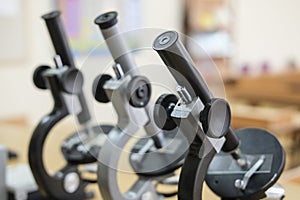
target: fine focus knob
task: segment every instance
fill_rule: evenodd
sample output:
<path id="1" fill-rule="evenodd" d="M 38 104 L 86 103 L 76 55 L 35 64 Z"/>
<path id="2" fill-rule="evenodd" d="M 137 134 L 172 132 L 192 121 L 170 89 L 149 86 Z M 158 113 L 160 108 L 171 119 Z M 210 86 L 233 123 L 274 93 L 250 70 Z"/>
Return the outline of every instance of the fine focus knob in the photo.
<path id="1" fill-rule="evenodd" d="M 128 90 L 127 94 L 129 101 L 130 105 L 131 105 L 134 107 L 139 107 L 137 108 L 145 107 L 148 103 L 150 101 L 151 95 L 151 86 L 149 81 L 146 77 L 142 76 L 136 76 L 132 78 L 128 85 Z"/>

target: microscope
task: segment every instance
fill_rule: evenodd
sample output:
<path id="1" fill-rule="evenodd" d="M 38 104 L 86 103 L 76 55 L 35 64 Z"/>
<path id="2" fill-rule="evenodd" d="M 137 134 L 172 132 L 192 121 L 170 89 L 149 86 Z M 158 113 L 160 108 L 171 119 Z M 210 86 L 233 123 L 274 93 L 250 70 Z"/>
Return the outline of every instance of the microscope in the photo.
<path id="1" fill-rule="evenodd" d="M 229 103 L 224 99 L 214 97 L 181 41 L 178 33 L 174 31 L 167 31 L 157 36 L 153 43 L 153 48 L 158 54 L 177 84 L 176 90 L 177 94 L 164 94 L 159 97 L 153 106 L 151 102 L 152 88 L 151 81 L 139 71 L 132 52 L 119 30 L 118 25 L 117 12 L 108 12 L 96 17 L 95 22 L 99 27 L 114 61 L 112 66 L 113 74 L 104 73 L 97 76 L 93 84 L 93 94 L 96 100 L 101 103 L 111 103 L 118 117 L 117 125 L 113 126 L 106 125 L 98 126 L 91 126 L 91 117 L 82 88 L 84 79 L 82 73 L 75 66 L 59 16 L 60 12 L 52 12 L 42 17 L 46 23 L 56 52 L 55 61 L 55 69 L 48 66 L 40 66 L 35 70 L 33 78 L 35 84 L 39 89 L 50 89 L 54 102 L 54 109 L 42 119 L 36 128 L 30 141 L 29 154 L 29 162 L 35 179 L 44 196 L 49 199 L 86 199 L 94 196 L 89 192 L 85 192 L 87 184 L 97 182 L 102 196 L 106 200 L 160 200 L 177 194 L 179 200 L 201 200 L 204 181 L 211 190 L 223 200 L 256 200 L 271 196 L 281 200 L 284 196 L 284 190 L 274 186 L 282 173 L 285 162 L 285 153 L 279 141 L 268 131 L 256 128 L 248 128 L 235 131 L 231 126 L 231 112 Z M 85 128 L 78 131 L 65 140 L 61 149 L 68 164 L 52 176 L 46 171 L 43 160 L 43 150 L 45 142 L 53 127 L 63 119 L 71 115 L 76 116 L 78 123 Z M 136 136 L 140 130 L 144 131 L 144 137 L 137 140 L 132 147 L 128 157 L 130 166 L 137 179 L 127 191 L 121 192 L 118 183 L 119 161 L 124 150 L 132 138 Z M 82 177 L 79 165 L 96 162 L 98 163 L 97 180 L 90 180 Z M 178 192 L 168 193 L 158 192 L 157 184 L 178 184 Z M 179 181 L 169 181 L 175 177 L 175 171 L 181 167 Z"/>
<path id="2" fill-rule="evenodd" d="M 223 200 L 257 200 L 265 197 L 269 194 L 268 189 L 276 183 L 283 170 L 285 162 L 285 156 L 284 151 L 280 143 L 272 134 L 267 131 L 256 128 L 249 128 L 236 131 L 230 126 L 231 116 L 230 107 L 227 101 L 213 96 L 204 80 L 196 68 L 189 54 L 182 43 L 179 34 L 174 31 L 167 31 L 156 37 L 154 41 L 153 48 L 158 54 L 178 84 L 177 91 L 179 98 L 173 94 L 165 94 L 157 99 L 154 119 L 157 125 L 162 128 L 167 125 L 179 128 L 188 139 L 193 141 L 190 146 L 188 154 L 185 159 L 180 176 L 178 191 L 178 199 L 183 200 L 201 200 L 204 180 L 209 188 Z M 283 198 L 282 190 L 279 190 L 278 199 Z"/>
<path id="3" fill-rule="evenodd" d="M 59 12 L 55 11 L 42 16 L 45 21 L 53 43 L 56 53 L 54 58 L 55 64 L 55 69 L 45 65 L 40 66 L 34 71 L 33 80 L 36 87 L 45 90 L 50 90 L 54 101 L 54 106 L 51 112 L 43 117 L 35 129 L 31 138 L 28 155 L 29 157 L 29 163 L 34 177 L 39 189 L 45 198 L 50 199 L 60 199 L 64 200 L 85 199 L 93 197 L 93 193 L 85 191 L 86 186 L 90 183 L 95 183 L 97 180 L 90 180 L 82 177 L 79 165 L 91 163 L 95 163 L 101 148 L 98 141 L 105 139 L 104 135 L 110 131 L 112 127 L 108 125 L 98 126 L 91 125 L 91 117 L 82 88 L 84 79 L 83 75 L 80 70 L 76 68 L 61 21 Z M 53 175 L 48 173 L 45 168 L 43 152 L 46 140 L 55 125 L 68 116 L 76 116 L 78 123 L 84 128 L 75 132 L 63 142 L 61 150 L 67 164 L 61 169 Z"/>
<path id="4" fill-rule="evenodd" d="M 171 130 L 163 130 L 157 127 L 153 119 L 153 107 L 150 100 L 152 91 L 150 80 L 145 76 L 141 75 L 133 57 L 132 52 L 119 31 L 117 16 L 117 12 L 108 12 L 101 15 L 95 19 L 95 23 L 99 26 L 106 43 L 114 60 L 113 69 L 115 75 L 101 74 L 95 79 L 93 88 L 95 99 L 101 103 L 106 103 L 111 102 L 118 116 L 118 121 L 115 127 L 108 133 L 108 137 L 99 154 L 98 171 L 98 182 L 102 197 L 106 200 L 135 200 L 150 199 L 161 200 L 168 196 L 177 194 L 165 194 L 158 192 L 154 182 L 163 184 L 169 182 L 168 179 L 174 177 L 174 171 L 182 166 L 184 158 L 186 154 L 188 145 L 187 141 L 179 129 L 175 128 Z M 117 179 L 118 167 L 118 162 L 124 148 L 131 138 L 135 136 L 141 128 L 145 131 L 146 137 L 140 139 L 134 144 L 129 156 L 129 162 L 133 170 L 133 175 L 137 175 L 137 181 L 133 184 L 129 190 L 123 193 L 120 190 Z"/>

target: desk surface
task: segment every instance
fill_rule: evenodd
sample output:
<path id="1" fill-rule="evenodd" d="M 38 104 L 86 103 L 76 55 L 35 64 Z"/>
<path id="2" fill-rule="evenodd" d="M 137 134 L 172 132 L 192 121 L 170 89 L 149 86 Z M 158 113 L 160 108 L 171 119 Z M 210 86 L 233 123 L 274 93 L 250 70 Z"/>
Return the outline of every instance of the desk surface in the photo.
<path id="1" fill-rule="evenodd" d="M 225 86 L 227 95 L 231 97 L 231 98 L 248 100 L 250 102 L 254 103 L 269 102 L 282 104 L 289 105 L 293 105 L 300 106 L 300 93 L 299 89 L 300 83 L 300 75 L 299 71 L 294 73 L 279 74 L 269 75 L 264 75 L 256 77 L 244 77 L 239 79 L 234 82 L 227 83 Z"/>
<path id="2" fill-rule="evenodd" d="M 14 164 L 17 162 L 27 162 L 27 152 L 29 140 L 30 139 L 33 128 L 27 128 L 29 127 L 10 125 L 4 124 L 0 124 L 0 143 L 6 146 L 10 149 L 17 151 L 20 156 L 18 160 L 10 163 L 10 164 Z M 46 161 L 46 167 L 52 171 L 59 169 L 64 163 L 63 158 L 60 152 L 60 142 L 56 141 L 62 141 L 71 131 L 70 125 L 66 125 L 71 121 L 66 120 L 60 125 L 54 129 L 55 132 L 49 138 L 46 144 L 45 151 Z M 293 182 L 288 182 L 281 180 L 282 185 L 286 188 L 286 195 L 288 200 L 298 199 L 299 195 L 298 190 L 300 189 L 300 185 Z M 119 179 L 120 188 L 123 190 L 126 190 L 130 184 L 130 182 L 134 182 L 135 178 L 133 175 L 127 174 L 120 174 Z M 209 191 L 205 185 L 204 195 L 204 199 L 211 199 L 209 200 L 219 199 Z M 100 200 L 102 199 L 100 193 L 96 184 L 92 185 L 88 187 L 95 192 L 96 196 L 94 199 Z M 178 199 L 175 197 L 168 199 L 173 200 Z M 50 155 L 56 155 L 54 156 L 48 156 Z"/>

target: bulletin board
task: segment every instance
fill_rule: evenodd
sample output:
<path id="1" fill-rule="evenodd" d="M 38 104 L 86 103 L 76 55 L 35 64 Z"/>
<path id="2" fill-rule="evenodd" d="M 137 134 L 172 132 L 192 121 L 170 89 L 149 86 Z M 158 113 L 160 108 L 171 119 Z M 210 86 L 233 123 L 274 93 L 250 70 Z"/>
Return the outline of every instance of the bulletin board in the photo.
<path id="1" fill-rule="evenodd" d="M 88 54 L 92 49 L 94 50 L 93 55 L 101 54 L 106 52 L 105 49 L 97 48 L 95 49 L 99 43 L 99 41 L 104 41 L 98 27 L 94 23 L 94 19 L 99 15 L 105 12 L 110 11 L 117 11 L 119 15 L 119 26 L 121 31 L 125 31 L 134 29 L 138 28 L 141 24 L 142 15 L 140 5 L 141 7 L 142 0 L 121 0 L 123 1 L 115 0 L 104 1 L 94 0 L 56 0 L 55 3 L 57 9 L 61 11 L 63 20 L 73 53 L 76 56 L 80 56 Z"/>

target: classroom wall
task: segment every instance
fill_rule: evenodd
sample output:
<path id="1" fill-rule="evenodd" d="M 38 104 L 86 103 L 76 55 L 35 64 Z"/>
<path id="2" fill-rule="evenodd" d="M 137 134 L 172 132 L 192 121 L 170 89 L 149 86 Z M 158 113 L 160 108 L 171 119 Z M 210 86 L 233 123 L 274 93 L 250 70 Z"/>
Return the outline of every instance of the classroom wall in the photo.
<path id="1" fill-rule="evenodd" d="M 0 91 L 1 95 L 0 110 L 0 118 L 11 118 L 23 116 L 28 118 L 29 124 L 33 125 L 37 123 L 40 118 L 52 109 L 52 100 L 49 91 L 43 91 L 36 88 L 32 82 L 32 75 L 35 67 L 41 64 L 53 64 L 52 59 L 54 53 L 44 21 L 39 17 L 52 10 L 54 5 L 52 0 L 45 0 L 41 1 L 33 0 L 28 0 L 22 9 L 26 11 L 25 27 L 26 41 L 26 49 L 25 58 L 19 61 L 15 62 L 0 61 Z M 181 31 L 183 13 L 182 8 L 183 0 L 166 0 L 162 1 L 156 0 L 147 1 L 141 1 L 142 17 L 142 21 L 143 27 L 151 27 L 177 30 Z M 121 1 L 115 0 L 104 2 L 99 10 L 99 13 L 109 10 L 118 9 Z M 78 66 L 83 63 L 84 59 L 80 57 L 76 59 Z M 2 37 L 11 38 L 15 37 L 13 32 L 8 35 L 2 35 Z M 93 21 L 96 14 L 91 19 L 91 26 L 94 27 Z M 165 11 L 172 11 L 167 16 Z M 103 58 L 104 62 L 108 58 Z"/>
<path id="2" fill-rule="evenodd" d="M 290 59 L 295 59 L 300 65 L 300 11 L 299 13 L 300 4 L 300 0 L 291 0 L 287 1 L 283 0 L 233 0 L 235 21 L 234 28 L 235 50 L 234 59 L 235 69 L 239 71 L 239 67 L 245 63 L 249 63 L 255 70 L 259 71 L 259 65 L 266 60 L 273 66 L 272 70 L 276 72 L 281 71 Z"/>
<path id="3" fill-rule="evenodd" d="M 24 24 L 24 36 L 27 41 L 23 43 L 25 51 L 21 59 L 4 61 L 0 62 L 0 91 L 1 95 L 0 110 L 0 118 L 27 117 L 31 118 L 30 113 L 33 113 L 33 117 L 40 110 L 44 110 L 45 103 L 49 104 L 48 98 L 49 96 L 37 90 L 32 83 L 32 75 L 34 68 L 39 64 L 51 62 L 51 57 L 48 56 L 52 50 L 44 45 L 50 42 L 45 28 L 43 22 L 40 17 L 43 13 L 48 11 L 51 6 L 50 1 L 43 1 L 29 0 L 20 6 L 25 15 L 23 20 Z M 2 34 L 1 37 L 13 40 L 17 35 L 15 32 L 9 32 L 5 36 L 1 30 Z M 10 28 L 8 27 L 1 27 L 0 29 Z M 10 48 L 19 48 L 18 46 L 12 47 Z"/>
<path id="4" fill-rule="evenodd" d="M 235 44 L 233 68 L 237 73 L 240 69 L 240 66 L 245 63 L 249 63 L 256 69 L 263 61 L 267 60 L 275 67 L 273 71 L 279 71 L 289 59 L 296 59 L 300 64 L 300 12 L 297 11 L 300 6 L 300 1 L 296 0 L 291 0 L 287 2 L 283 0 L 266 0 L 262 1 L 256 0 L 232 0 L 234 9 L 234 30 L 233 32 Z M 41 15 L 52 10 L 53 2 L 50 0 L 39 1 L 35 0 L 28 0 L 22 9 L 26 9 L 26 17 L 25 22 L 27 43 L 26 58 L 17 62 L 4 62 L 0 61 L 0 90 L 1 94 L 0 113 L 0 119 L 10 117 L 26 116 L 31 124 L 35 124 L 42 115 L 49 111 L 52 105 L 52 101 L 49 92 L 39 90 L 34 87 L 32 83 L 32 74 L 36 66 L 43 63 L 48 64 L 52 64 L 53 51 L 44 22 L 40 18 Z M 142 17 L 142 27 L 150 27 L 170 29 L 181 31 L 183 18 L 183 0 L 148 0 L 141 1 Z M 114 0 L 99 9 L 99 13 L 113 8 L 119 1 Z M 84 58 L 76 58 L 79 65 L 83 62 Z M 14 38 L 13 33 L 7 38 Z M 91 18 L 91 26 L 94 27 L 93 23 Z"/>

